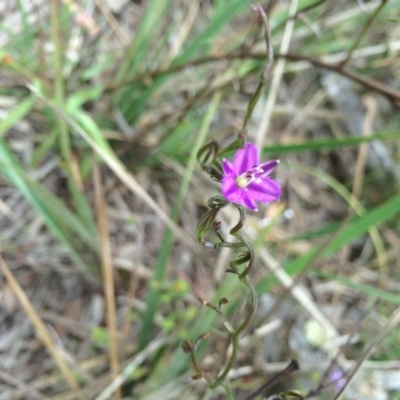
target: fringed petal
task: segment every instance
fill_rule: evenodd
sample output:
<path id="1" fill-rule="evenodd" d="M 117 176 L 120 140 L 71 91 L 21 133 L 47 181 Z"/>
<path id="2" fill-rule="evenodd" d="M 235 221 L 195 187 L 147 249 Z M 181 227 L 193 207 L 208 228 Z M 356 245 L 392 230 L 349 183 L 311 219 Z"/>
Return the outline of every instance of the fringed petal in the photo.
<path id="1" fill-rule="evenodd" d="M 259 182 L 252 182 L 247 186 L 246 191 L 246 196 L 256 201 L 260 201 L 264 203 L 272 202 L 278 200 L 281 194 L 281 189 L 280 185 L 276 182 L 268 178 L 261 178 Z"/>
<path id="2" fill-rule="evenodd" d="M 259 161 L 258 151 L 257 147 L 253 144 L 247 143 L 244 148 L 237 151 L 234 158 L 233 165 L 234 173 L 238 176 L 248 171 L 253 167 L 258 165 Z"/>

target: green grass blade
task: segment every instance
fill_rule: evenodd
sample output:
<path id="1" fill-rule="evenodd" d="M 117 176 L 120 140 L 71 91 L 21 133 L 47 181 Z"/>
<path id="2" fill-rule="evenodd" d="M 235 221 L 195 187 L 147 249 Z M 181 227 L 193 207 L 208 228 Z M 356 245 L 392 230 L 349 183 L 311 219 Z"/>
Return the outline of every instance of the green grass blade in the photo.
<path id="1" fill-rule="evenodd" d="M 240 11 L 249 6 L 242 0 L 235 0 L 225 7 L 223 12 L 216 14 L 214 18 L 202 33 L 197 36 L 190 44 L 183 48 L 181 53 L 171 64 L 183 63 L 191 58 L 195 54 L 199 52 L 204 52 L 207 54 L 210 50 L 205 50 L 204 46 L 209 47 L 214 41 L 215 37 L 230 20 Z M 141 84 L 134 84 L 120 90 L 115 97 L 116 102 L 119 108 L 124 114 L 126 119 L 129 124 L 134 124 L 138 119 L 141 114 L 146 108 L 150 99 L 157 90 L 168 80 L 168 76 L 158 76 L 148 87 Z M 141 46 L 145 49 L 149 44 L 149 33 L 147 33 L 148 37 L 144 40 L 142 44 L 133 46 L 138 53 L 135 56 L 132 66 L 129 71 L 125 71 L 126 67 L 122 68 L 123 72 L 118 75 L 116 84 L 119 84 L 122 80 L 121 76 L 126 77 L 133 77 L 137 71 L 136 65 L 138 60 L 142 60 L 142 64 L 144 64 L 143 58 L 146 53 L 138 50 Z M 141 31 L 137 34 L 140 38 Z M 145 28 L 142 29 L 147 32 Z"/>
<path id="2" fill-rule="evenodd" d="M 368 231 L 368 229 L 374 226 L 378 226 L 383 223 L 388 221 L 395 216 L 400 213 L 400 194 L 391 198 L 383 204 L 377 207 L 361 216 L 354 218 L 342 228 L 326 247 L 322 253 L 322 257 L 326 257 L 338 250 L 343 246 L 349 243 Z M 320 252 L 320 248 L 319 247 L 306 253 L 295 260 L 287 262 L 284 267 L 285 271 L 292 275 L 301 273 L 310 263 L 314 261 L 315 256 Z M 266 292 L 276 281 L 268 277 L 257 284 L 257 290 L 259 294 Z"/>
<path id="3" fill-rule="evenodd" d="M 269 145 L 263 148 L 262 153 L 264 156 L 277 155 L 289 153 L 295 153 L 313 151 L 331 150 L 337 148 L 349 146 L 355 146 L 364 143 L 380 140 L 384 141 L 389 140 L 400 140 L 400 131 L 396 131 L 394 132 L 381 132 L 368 136 L 351 137 L 326 139 L 324 140 L 316 140 L 308 141 L 286 145 Z"/>
<path id="4" fill-rule="evenodd" d="M 362 215 L 365 213 L 365 209 L 346 187 L 329 174 L 320 169 L 314 167 L 302 165 L 295 165 L 291 167 L 297 171 L 304 172 L 313 176 L 327 184 L 346 201 L 351 208 L 354 209 L 357 215 Z M 368 231 L 377 253 L 380 267 L 383 271 L 387 269 L 387 261 L 385 255 L 385 249 L 384 244 L 378 230 L 374 225 L 368 229 Z"/>
<path id="5" fill-rule="evenodd" d="M 375 208 L 361 216 L 352 220 L 339 235 L 337 235 L 327 247 L 324 253 L 324 256 L 330 255 L 335 251 L 339 249 L 344 245 L 354 240 L 361 235 L 367 232 L 368 229 L 374 226 L 378 226 L 383 223 L 388 221 L 400 212 L 400 195 L 394 196 L 383 204 Z"/>
<path id="6" fill-rule="evenodd" d="M 331 281 L 335 281 L 345 286 L 378 299 L 383 300 L 396 305 L 400 305 L 400 295 L 396 294 L 362 283 L 356 281 L 350 278 L 333 274 L 324 271 L 316 270 L 312 273 L 317 276 Z"/>
<path id="7" fill-rule="evenodd" d="M 8 131 L 27 115 L 29 114 L 35 104 L 36 98 L 35 96 L 29 96 L 29 97 L 20 102 L 19 104 L 10 111 L 8 113 L 6 117 L 0 121 L 0 138 L 4 136 L 4 134 Z"/>
<path id="8" fill-rule="evenodd" d="M 119 83 L 128 76 L 133 76 L 136 72 L 138 67 L 142 65 L 150 44 L 155 34 L 155 27 L 160 26 L 160 22 L 165 11 L 170 4 L 170 0 L 160 2 L 159 0 L 151 0 L 148 4 L 146 13 L 142 19 L 141 25 L 135 35 L 135 38 L 116 76 L 116 83 Z M 121 95 L 117 98 L 121 100 L 125 91 L 122 91 Z"/>
<path id="9" fill-rule="evenodd" d="M 213 19 L 202 33 L 197 36 L 182 52 L 174 61 L 173 64 L 180 64 L 188 61 L 206 45 L 208 47 L 212 44 L 215 37 L 227 23 L 231 21 L 234 16 L 243 11 L 250 6 L 251 2 L 240 0 L 236 0 L 225 3 L 225 7 L 218 10 L 221 11 L 216 13 Z"/>
<path id="10" fill-rule="evenodd" d="M 195 168 L 197 157 L 197 153 L 203 144 L 213 117 L 217 109 L 221 96 L 218 92 L 214 97 L 204 118 L 203 123 L 192 150 L 178 194 L 170 217 L 174 220 L 178 219 L 188 188 L 189 184 Z M 139 341 L 140 348 L 144 348 L 152 338 L 154 326 L 154 318 L 158 307 L 159 299 L 159 294 L 154 285 L 150 285 L 150 289 L 147 301 L 147 308 Z M 170 254 L 173 241 L 172 231 L 168 229 L 165 234 L 156 264 L 152 282 L 163 282 L 166 273 L 167 261 Z"/>
<path id="11" fill-rule="evenodd" d="M 13 155 L 8 149 L 4 142 L 0 140 L 0 172 L 9 182 L 13 184 L 43 219 L 50 230 L 55 236 L 68 250 L 71 256 L 81 270 L 87 275 L 89 275 L 89 268 L 78 254 L 73 245 L 79 237 L 94 252 L 98 252 L 98 244 L 96 239 L 91 232 L 87 231 L 85 225 L 69 210 L 65 206 L 55 195 L 42 185 L 29 177 L 23 170 Z"/>

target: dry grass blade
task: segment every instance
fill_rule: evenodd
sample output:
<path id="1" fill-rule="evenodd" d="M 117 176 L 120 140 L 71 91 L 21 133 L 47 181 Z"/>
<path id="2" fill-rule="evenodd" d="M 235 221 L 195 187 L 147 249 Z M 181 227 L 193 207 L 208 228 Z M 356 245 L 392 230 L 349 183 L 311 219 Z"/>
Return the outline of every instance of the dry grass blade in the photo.
<path id="1" fill-rule="evenodd" d="M 23 392 L 30 395 L 34 399 L 45 400 L 49 400 L 49 398 L 30 386 L 29 386 L 15 377 L 11 374 L 4 371 L 0 371 L 0 379 L 1 381 L 17 388 L 17 393 L 14 393 L 11 395 L 6 394 L 4 399 L 3 392 L 0 396 L 1 400 L 11 399 L 11 396 L 18 397 L 18 392 Z"/>
<path id="2" fill-rule="evenodd" d="M 352 193 L 353 199 L 359 199 L 361 193 L 364 180 L 364 174 L 367 163 L 369 143 L 362 143 L 359 147 L 359 151 L 357 160 L 356 165 L 353 188 Z M 365 96 L 364 100 L 364 104 L 366 107 L 366 113 L 364 121 L 364 125 L 362 135 L 365 136 L 370 136 L 373 132 L 373 123 L 375 119 L 377 112 L 377 105 L 375 100 L 370 96 Z"/>
<path id="3" fill-rule="evenodd" d="M 354 181 L 352 193 L 352 200 L 351 207 L 354 208 L 357 206 L 358 200 L 360 198 L 364 181 L 364 174 L 367 163 L 369 145 L 368 143 L 364 143 L 359 146 L 359 151 L 356 163 Z M 365 136 L 370 136 L 373 132 L 373 124 L 377 114 L 378 108 L 376 100 L 371 96 L 366 95 L 363 100 L 363 102 L 366 108 L 366 112 L 362 135 Z M 379 235 L 379 231 L 375 228 L 373 234 L 375 238 L 373 238 L 376 248 L 378 258 L 378 262 L 381 270 L 380 284 L 382 288 L 385 278 L 385 273 L 388 267 L 388 261 L 383 242 Z"/>
<path id="4" fill-rule="evenodd" d="M 376 8 L 374 12 L 365 25 L 349 51 L 347 57 L 340 64 L 340 68 L 344 69 L 350 60 L 351 60 L 353 52 L 357 49 L 362 40 L 369 31 L 375 19 L 383 9 L 387 2 L 387 0 L 382 0 L 381 3 L 378 8 Z"/>
<path id="5" fill-rule="evenodd" d="M 94 157 L 93 182 L 94 180 L 96 209 L 97 213 L 101 244 L 101 257 L 103 276 L 103 285 L 106 299 L 107 311 L 107 323 L 109 335 L 109 351 L 112 379 L 116 379 L 119 373 L 119 361 L 117 341 L 116 310 L 114 286 L 114 278 L 111 254 L 111 248 L 109 234 L 106 205 L 100 169 Z M 116 389 L 115 396 L 116 399 L 120 399 L 121 395 L 120 391 Z"/>
<path id="6" fill-rule="evenodd" d="M 320 324 L 326 334 L 326 337 L 331 341 L 330 345 L 336 346 L 335 341 L 338 337 L 338 333 L 335 327 L 321 311 L 311 297 L 308 291 L 300 284 L 295 285 L 295 282 L 291 276 L 280 266 L 278 261 L 272 257 L 272 255 L 265 249 L 260 249 L 260 255 L 262 260 L 285 288 L 290 288 L 292 295 L 296 300 L 307 312 L 314 320 Z M 337 353 L 338 349 L 330 347 L 329 350 L 333 355 Z"/>
<path id="7" fill-rule="evenodd" d="M 97 396 L 95 400 L 107 400 L 111 396 L 113 392 L 117 390 L 147 358 L 165 344 L 165 337 L 153 341 L 144 349 L 127 365 L 122 373 L 98 396 Z"/>
<path id="8" fill-rule="evenodd" d="M 14 294 L 19 301 L 22 307 L 42 339 L 44 344 L 72 390 L 77 390 L 79 386 L 72 371 L 66 362 L 63 356 L 57 348 L 51 335 L 27 296 L 4 260 L 0 253 L 0 268 L 4 274 Z"/>
<path id="9" fill-rule="evenodd" d="M 339 400 L 343 399 L 344 394 L 346 390 L 354 379 L 357 373 L 360 369 L 363 364 L 377 345 L 381 342 L 390 331 L 397 327 L 400 323 L 400 307 L 398 307 L 387 321 L 365 350 L 362 356 L 358 360 L 354 366 L 346 382 L 335 398 L 332 400 Z"/>
<path id="10" fill-rule="evenodd" d="M 104 16 L 106 20 L 123 46 L 128 47 L 130 42 L 129 38 L 120 25 L 116 20 L 113 14 L 103 0 L 95 0 L 95 2 L 97 6 L 100 10 Z"/>
<path id="11" fill-rule="evenodd" d="M 259 148 L 263 146 L 265 137 L 269 127 L 272 115 L 272 113 L 278 94 L 278 92 L 283 74 L 285 65 L 285 60 L 281 57 L 277 63 L 272 76 L 269 95 L 266 102 L 265 107 L 256 138 L 256 143 Z M 294 17 L 297 11 L 298 4 L 298 0 L 292 0 L 289 9 L 289 18 L 287 21 L 284 32 L 280 49 L 280 53 L 285 53 L 288 51 L 293 31 L 295 21 L 293 17 Z"/>
<path id="12" fill-rule="evenodd" d="M 177 35 L 177 38 L 166 57 L 163 66 L 166 70 L 170 65 L 174 58 L 178 55 L 181 48 L 189 33 L 194 21 L 200 5 L 200 0 L 196 0 L 191 2 L 190 1 L 189 9 L 186 17 L 181 26 Z"/>

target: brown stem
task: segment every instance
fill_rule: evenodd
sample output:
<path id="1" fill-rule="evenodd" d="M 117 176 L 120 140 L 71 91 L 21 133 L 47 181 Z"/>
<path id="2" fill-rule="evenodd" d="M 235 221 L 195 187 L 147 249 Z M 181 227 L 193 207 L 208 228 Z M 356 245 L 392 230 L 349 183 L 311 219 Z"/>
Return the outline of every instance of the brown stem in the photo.
<path id="1" fill-rule="evenodd" d="M 269 22 L 266 14 L 264 10 L 260 4 L 255 4 L 253 7 L 254 11 L 258 12 L 262 19 L 264 27 L 264 35 L 267 51 L 266 58 L 266 62 L 262 74 L 262 78 L 266 81 L 271 71 L 273 62 L 273 50 L 271 38 Z"/>
<path id="2" fill-rule="evenodd" d="M 400 106 L 400 91 L 392 88 L 377 81 L 363 76 L 351 71 L 347 69 L 341 69 L 339 66 L 326 63 L 316 58 L 303 56 L 301 55 L 288 53 L 279 55 L 276 57 L 283 57 L 290 61 L 305 61 L 309 63 L 318 68 L 325 69 L 337 73 L 346 77 L 368 88 L 385 96 L 395 103 L 396 105 Z M 253 58 L 260 58 L 259 55 L 253 55 Z"/>
<path id="3" fill-rule="evenodd" d="M 286 60 L 294 62 L 305 61 L 318 68 L 328 70 L 340 74 L 368 88 L 385 96 L 399 106 L 400 104 L 400 91 L 392 88 L 378 81 L 363 76 L 347 69 L 342 69 L 337 65 L 327 63 L 317 58 L 304 56 L 299 54 L 290 53 L 284 54 L 276 54 L 275 58 L 285 58 Z M 217 62 L 226 60 L 243 59 L 265 59 L 265 53 L 241 53 L 230 53 L 223 56 L 212 56 L 200 58 L 188 63 L 174 66 L 168 69 L 162 70 L 156 70 L 141 74 L 131 79 L 125 81 L 120 85 L 126 85 L 146 79 L 153 79 L 160 75 L 168 74 L 178 72 L 189 66 L 196 66 L 211 62 Z M 116 85 L 109 85 L 105 91 L 113 91 L 119 87 Z"/>
<path id="4" fill-rule="evenodd" d="M 287 377 L 291 373 L 300 369 L 299 362 L 298 364 L 297 360 L 292 360 L 288 366 L 282 371 L 277 375 L 267 382 L 262 386 L 250 395 L 246 400 L 251 400 L 255 399 L 258 395 L 265 394 L 267 390 L 269 390 L 283 379 Z"/>

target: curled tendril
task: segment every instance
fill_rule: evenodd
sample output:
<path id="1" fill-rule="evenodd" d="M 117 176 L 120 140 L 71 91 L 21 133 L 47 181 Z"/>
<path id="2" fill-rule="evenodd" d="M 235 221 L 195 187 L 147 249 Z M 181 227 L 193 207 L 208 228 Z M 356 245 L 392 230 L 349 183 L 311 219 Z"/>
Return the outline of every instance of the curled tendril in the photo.
<path id="1" fill-rule="evenodd" d="M 212 165 L 216 160 L 218 156 L 218 145 L 216 141 L 211 141 L 205 145 L 198 151 L 197 155 L 197 159 L 200 165 L 203 169 L 208 166 Z"/>
<path id="2" fill-rule="evenodd" d="M 239 212 L 239 216 L 240 216 L 238 223 L 230 230 L 230 234 L 233 235 L 237 232 L 242 228 L 244 224 L 246 219 L 246 215 L 244 210 L 242 206 L 238 205 L 235 205 L 235 206 Z"/>

